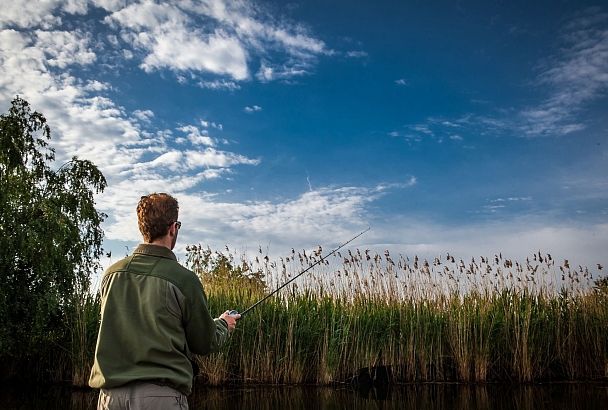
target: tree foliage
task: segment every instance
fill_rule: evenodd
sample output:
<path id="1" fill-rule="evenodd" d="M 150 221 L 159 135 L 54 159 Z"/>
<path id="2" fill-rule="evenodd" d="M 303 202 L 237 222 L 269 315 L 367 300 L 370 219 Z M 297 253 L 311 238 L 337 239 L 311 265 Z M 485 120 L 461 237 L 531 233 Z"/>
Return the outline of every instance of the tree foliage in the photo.
<path id="1" fill-rule="evenodd" d="M 234 256 L 230 253 L 227 255 L 217 251 L 213 252 L 209 247 L 206 248 L 200 245 L 189 245 L 186 247 L 187 255 L 187 266 L 194 271 L 205 286 L 212 288 L 230 286 L 243 287 L 261 292 L 265 289 L 264 272 L 252 270 L 248 263 L 243 260 L 239 262 L 234 260 Z"/>
<path id="2" fill-rule="evenodd" d="M 103 191 L 107 184 L 103 175 L 92 162 L 74 157 L 62 166 L 53 168 L 56 153 L 49 145 L 51 132 L 44 116 L 37 112 L 32 112 L 27 101 L 16 96 L 7 114 L 0 115 L 0 358 L 35 357 L 53 345 L 64 343 L 74 297 L 80 291 L 89 287 L 91 273 L 97 269 L 103 235 L 100 225 L 106 216 L 95 209 L 94 194 Z"/>

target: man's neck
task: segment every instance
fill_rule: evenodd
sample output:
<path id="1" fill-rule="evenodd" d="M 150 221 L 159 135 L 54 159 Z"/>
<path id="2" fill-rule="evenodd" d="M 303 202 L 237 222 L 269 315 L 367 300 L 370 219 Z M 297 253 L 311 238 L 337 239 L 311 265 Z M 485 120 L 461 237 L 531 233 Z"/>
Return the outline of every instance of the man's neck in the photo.
<path id="1" fill-rule="evenodd" d="M 160 238 L 158 238 L 151 242 L 149 242 L 149 244 L 166 247 L 167 249 L 172 250 L 172 241 L 168 234 L 167 235 Z"/>

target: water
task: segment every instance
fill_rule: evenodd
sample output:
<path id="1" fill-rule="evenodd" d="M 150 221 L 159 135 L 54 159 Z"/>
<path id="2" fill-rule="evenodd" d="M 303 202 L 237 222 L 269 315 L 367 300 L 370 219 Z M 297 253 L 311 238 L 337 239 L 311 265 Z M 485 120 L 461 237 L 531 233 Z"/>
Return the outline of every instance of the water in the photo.
<path id="1" fill-rule="evenodd" d="M 212 388 L 199 387 L 189 399 L 191 409 L 287 409 L 291 410 L 308 409 L 495 409 L 608 409 L 608 383 L 555 383 L 541 385 L 518 386 L 499 384 L 475 385 L 451 384 L 422 384 L 394 386 L 388 389 L 353 390 L 349 387 L 313 387 L 291 386 L 267 387 Z M 97 393 L 93 391 L 76 391 L 64 388 L 35 388 L 27 390 L 5 386 L 0 391 L 0 409 L 12 410 L 49 409 L 87 410 L 96 408 Z"/>

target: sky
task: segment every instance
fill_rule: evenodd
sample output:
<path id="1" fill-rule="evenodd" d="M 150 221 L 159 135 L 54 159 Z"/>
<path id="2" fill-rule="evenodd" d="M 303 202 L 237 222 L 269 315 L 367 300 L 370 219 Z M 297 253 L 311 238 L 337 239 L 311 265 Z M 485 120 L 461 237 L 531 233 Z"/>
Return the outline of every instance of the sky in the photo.
<path id="1" fill-rule="evenodd" d="M 179 200 L 181 228 L 176 254 L 183 261 L 186 245 L 199 243 L 221 251 L 225 246 L 244 254 L 255 254 L 260 247 L 273 256 L 292 249 L 332 248 L 370 226 L 371 230 L 352 246 L 432 257 L 450 253 L 464 258 L 499 253 L 520 261 L 538 250 L 597 271 L 597 264 L 608 265 L 608 6 L 605 2 L 563 1 L 316 1 L 177 0 L 173 1 L 69 0 L 0 0 L 0 110 L 5 113 L 17 94 L 48 118 L 58 167 L 74 155 L 95 162 L 108 180 L 108 188 L 96 197 L 98 209 L 106 213 L 104 249 L 113 254 L 101 261 L 104 266 L 128 253 L 141 241 L 135 211 L 140 196 L 153 192 L 169 192 Z"/>

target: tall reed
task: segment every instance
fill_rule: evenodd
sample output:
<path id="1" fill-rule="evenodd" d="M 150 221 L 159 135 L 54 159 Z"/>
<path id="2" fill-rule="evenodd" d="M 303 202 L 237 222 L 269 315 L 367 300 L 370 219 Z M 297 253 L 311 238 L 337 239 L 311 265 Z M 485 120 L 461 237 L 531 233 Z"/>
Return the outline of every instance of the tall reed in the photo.
<path id="1" fill-rule="evenodd" d="M 71 365 L 72 385 L 81 387 L 87 386 L 93 358 L 100 315 L 100 302 L 99 295 L 93 295 L 86 289 L 80 288 L 75 291 L 70 305 L 71 309 L 68 319 L 70 322 L 70 342 L 71 340 L 69 360 Z"/>
<path id="2" fill-rule="evenodd" d="M 450 255 L 430 261 L 362 250 L 354 249 L 321 261 L 318 267 L 251 312 L 241 320 L 227 347 L 219 354 L 199 359 L 202 379 L 211 384 L 238 383 L 304 383 L 325 384 L 346 380 L 360 368 L 381 365 L 391 366 L 394 381 L 451 381 L 482 382 L 498 380 L 520 381 L 594 379 L 608 377 L 608 289 L 592 286 L 598 281 L 586 268 L 571 269 L 567 261 L 557 266 L 551 255 L 535 254 L 524 263 L 510 261 L 499 255 L 478 258 L 466 263 Z M 283 282 L 321 258 L 319 250 L 294 252 L 273 262 L 261 252 L 254 260 L 236 259 L 228 248 L 224 253 L 191 247 L 189 263 L 200 275 L 208 294 L 211 311 L 218 312 L 230 307 L 243 309 Z"/>

